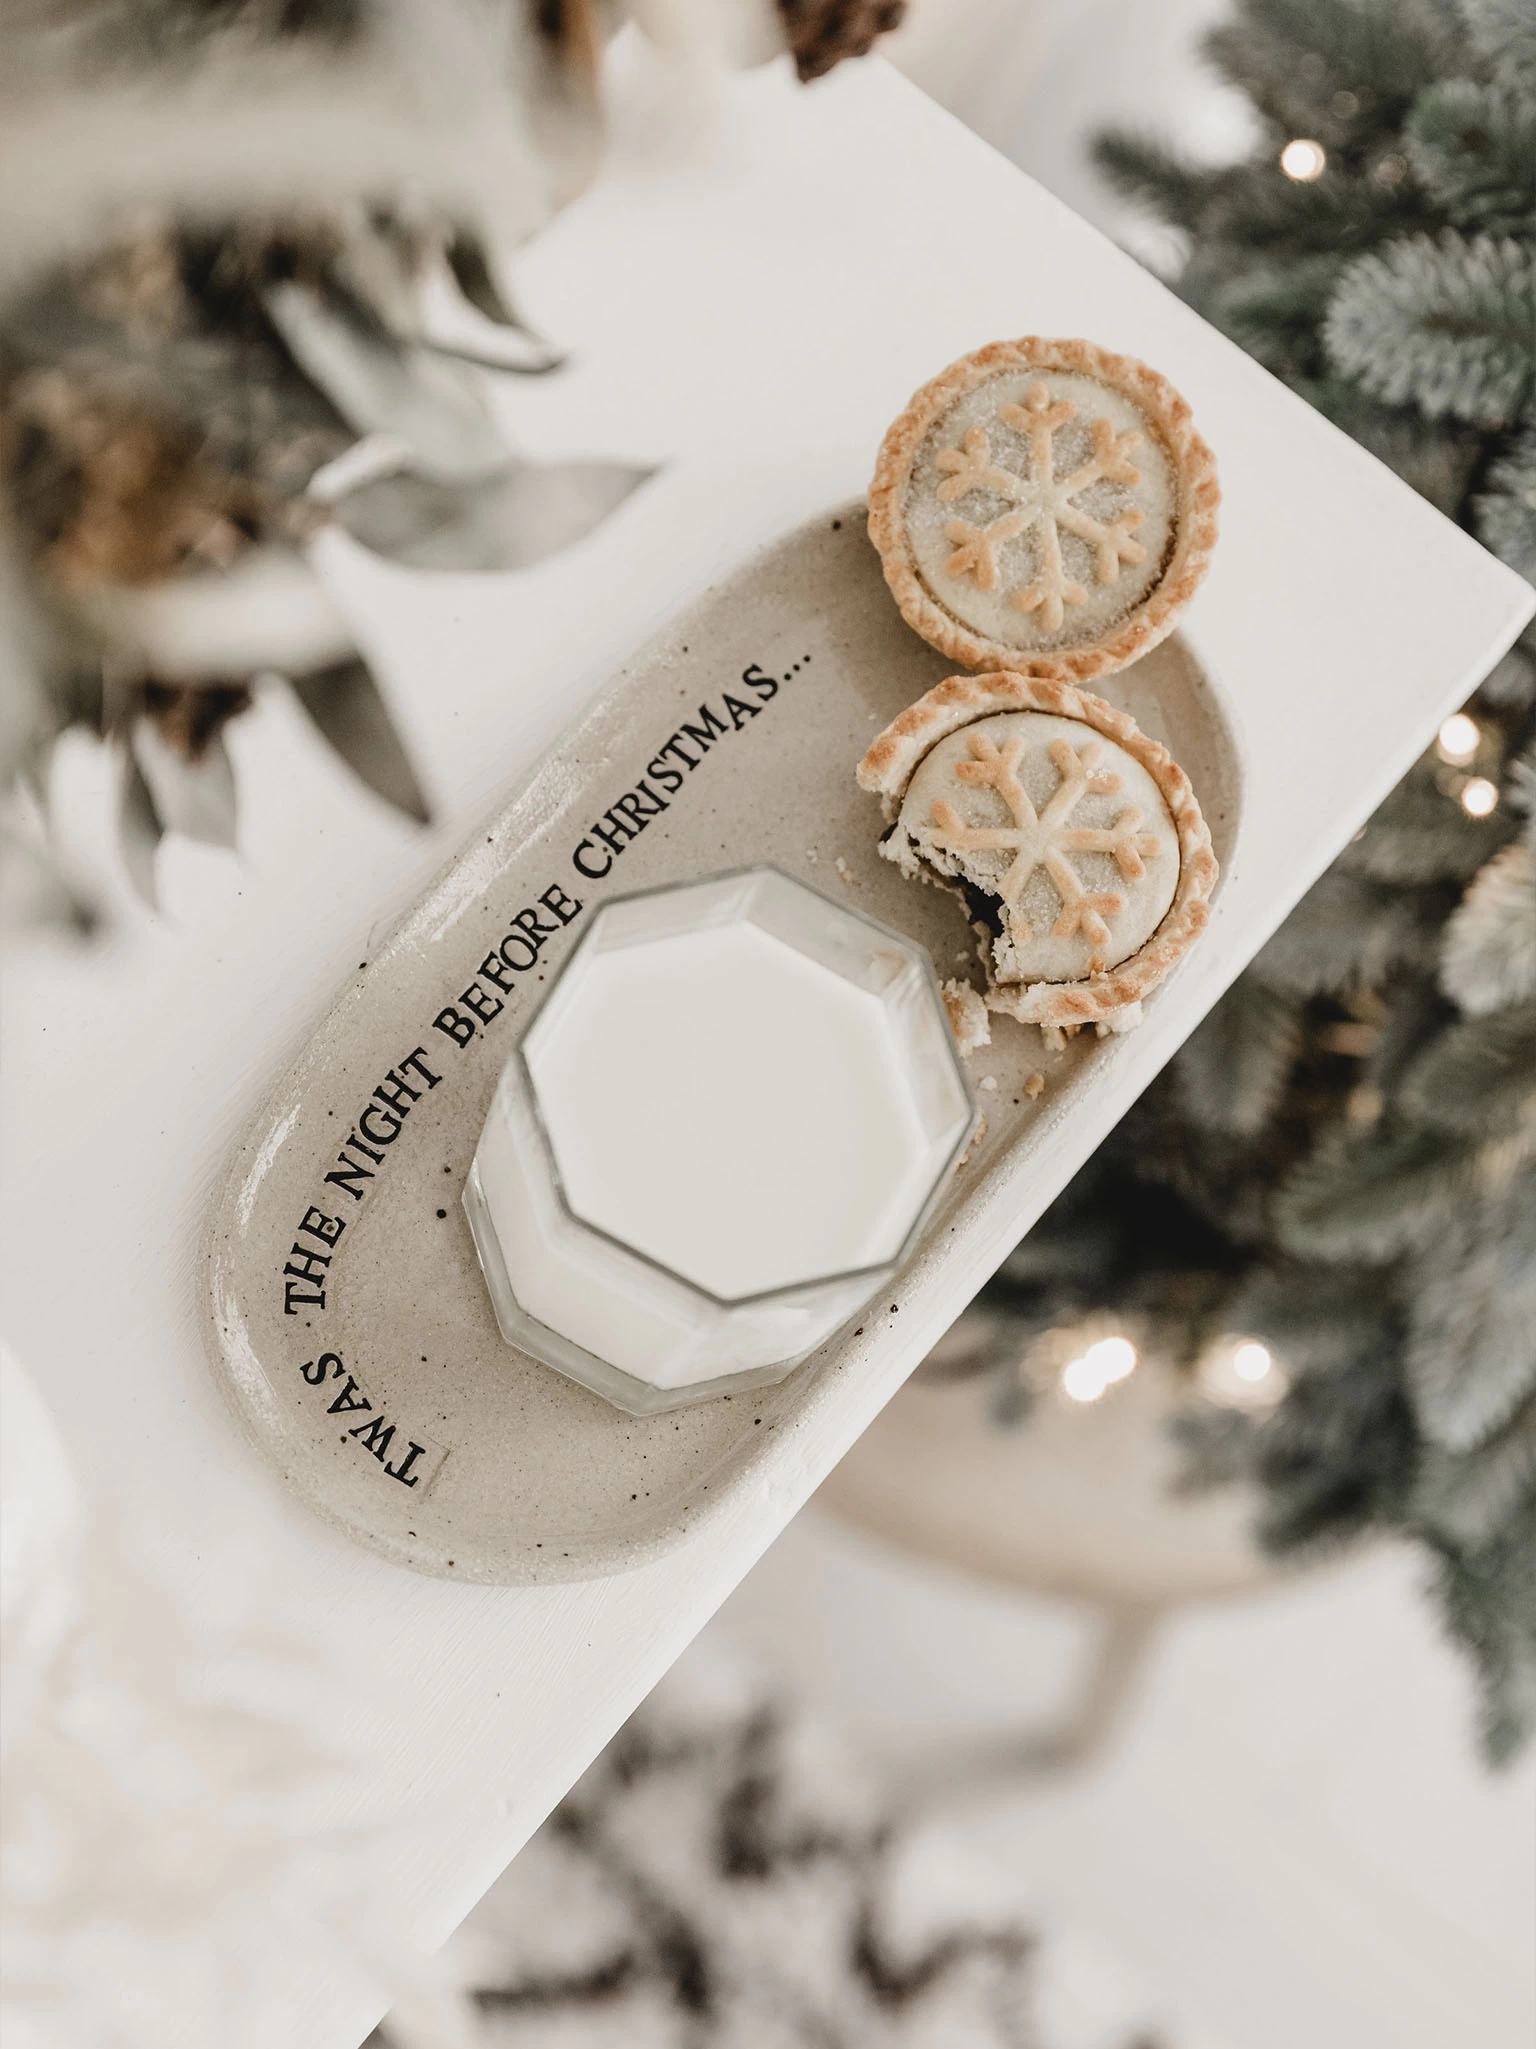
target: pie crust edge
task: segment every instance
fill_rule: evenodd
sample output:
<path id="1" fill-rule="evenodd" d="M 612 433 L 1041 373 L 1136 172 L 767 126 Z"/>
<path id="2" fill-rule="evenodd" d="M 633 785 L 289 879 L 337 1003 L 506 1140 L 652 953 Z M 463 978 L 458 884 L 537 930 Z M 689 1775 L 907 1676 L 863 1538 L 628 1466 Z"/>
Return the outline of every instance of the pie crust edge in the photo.
<path id="1" fill-rule="evenodd" d="M 976 676 L 953 676 L 936 685 L 894 719 L 872 743 L 855 773 L 860 787 L 881 798 L 886 820 L 894 822 L 917 765 L 947 734 L 1002 711 L 1039 711 L 1077 720 L 1115 743 L 1147 769 L 1167 806 L 1178 839 L 1179 873 L 1172 904 L 1142 948 L 1112 969 L 1074 982 L 998 983 L 988 973 L 987 1007 L 1048 1028 L 1096 1024 L 1138 1002 L 1159 984 L 1209 922 L 1211 896 L 1220 873 L 1208 827 L 1187 775 L 1164 746 L 1143 732 L 1126 713 L 1059 676 L 1029 676 L 1013 669 Z"/>
<path id="2" fill-rule="evenodd" d="M 1084 340 L 1031 337 L 994 342 L 959 359 L 918 390 L 884 436 L 869 494 L 868 535 L 881 556 L 886 581 L 905 619 L 921 637 L 953 659 L 973 668 L 1004 666 L 1025 674 L 1086 679 L 1127 666 L 1168 635 L 1204 578 L 1217 537 L 1220 490 L 1214 455 L 1194 427 L 1191 407 L 1165 377 L 1136 358 L 1113 353 Z M 1101 638 L 1081 648 L 1032 653 L 980 636 L 935 602 L 914 565 L 903 516 L 903 499 L 915 455 L 936 419 L 967 391 L 1003 372 L 1020 367 L 1087 375 L 1129 395 L 1164 442 L 1176 484 L 1174 553 L 1162 577 L 1126 618 Z"/>

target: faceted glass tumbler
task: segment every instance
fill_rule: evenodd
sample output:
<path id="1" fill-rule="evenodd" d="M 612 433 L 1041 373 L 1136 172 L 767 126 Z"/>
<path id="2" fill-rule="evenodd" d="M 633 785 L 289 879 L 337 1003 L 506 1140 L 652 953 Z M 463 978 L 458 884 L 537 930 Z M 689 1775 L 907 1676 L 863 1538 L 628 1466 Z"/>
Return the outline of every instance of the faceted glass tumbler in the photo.
<path id="1" fill-rule="evenodd" d="M 913 941 L 772 868 L 759 867 L 612 900 L 598 911 L 505 1065 L 462 1196 L 500 1329 L 507 1341 L 635 1415 L 656 1412 L 782 1379 L 870 1298 L 904 1261 L 975 1126 L 975 1108 L 926 951 Z"/>

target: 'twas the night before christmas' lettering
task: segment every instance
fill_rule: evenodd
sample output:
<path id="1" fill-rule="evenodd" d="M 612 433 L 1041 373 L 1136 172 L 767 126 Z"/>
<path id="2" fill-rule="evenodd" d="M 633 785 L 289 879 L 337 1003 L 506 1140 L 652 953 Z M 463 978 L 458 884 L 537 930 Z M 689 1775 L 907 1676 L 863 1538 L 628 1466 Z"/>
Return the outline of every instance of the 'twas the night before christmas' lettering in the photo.
<path id="1" fill-rule="evenodd" d="M 326 1416 L 346 1419 L 358 1416 L 358 1421 L 342 1421 L 342 1439 L 353 1441 L 376 1460 L 384 1475 L 411 1489 L 433 1476 L 448 1453 L 429 1439 L 412 1437 L 378 1410 L 336 1352 L 326 1352 L 301 1366 L 302 1377 L 309 1386 L 324 1389 L 331 1397 L 325 1408 Z M 400 1450 L 390 1457 L 398 1430 L 404 1441 Z"/>
<path id="2" fill-rule="evenodd" d="M 475 980 L 459 993 L 455 1003 L 444 1007 L 434 1019 L 434 1027 L 461 1048 L 482 1028 L 496 1019 L 506 1007 L 506 998 L 513 992 L 516 977 L 538 964 L 546 945 L 579 915 L 584 905 L 556 884 L 550 885 L 533 904 L 518 911 L 498 945 L 479 964 Z"/>
<path id="3" fill-rule="evenodd" d="M 572 852 L 572 867 L 584 878 L 601 880 L 633 841 L 671 807 L 672 801 L 713 747 L 748 726 L 780 691 L 781 681 L 752 662 L 741 674 L 740 685 L 698 705 L 695 716 L 682 722 L 647 762 L 644 774 L 610 805 Z M 433 1018 L 434 1028 L 463 1050 L 505 1012 L 518 977 L 542 963 L 547 945 L 583 911 L 583 901 L 554 883 L 510 921 L 509 930 L 477 968 L 475 978 Z M 790 665 L 791 676 L 812 660 L 807 654 Z"/>
<path id="4" fill-rule="evenodd" d="M 572 851 L 572 865 L 584 878 L 601 879 L 653 819 L 670 808 L 672 800 L 715 745 L 747 726 L 779 692 L 781 682 L 753 662 L 741 674 L 741 690 L 724 690 L 718 700 L 699 704 L 694 718 L 683 721 L 650 758 L 643 777 L 609 807 Z M 792 665 L 792 673 L 810 660 L 808 655 Z"/>
<path id="5" fill-rule="evenodd" d="M 359 1113 L 338 1155 L 336 1165 L 323 1179 L 360 1203 L 366 1192 L 365 1186 L 386 1157 L 386 1150 L 398 1138 L 409 1115 L 424 1094 L 438 1086 L 442 1078 L 427 1065 L 426 1048 L 418 1045 L 377 1083 L 371 1097 Z"/>

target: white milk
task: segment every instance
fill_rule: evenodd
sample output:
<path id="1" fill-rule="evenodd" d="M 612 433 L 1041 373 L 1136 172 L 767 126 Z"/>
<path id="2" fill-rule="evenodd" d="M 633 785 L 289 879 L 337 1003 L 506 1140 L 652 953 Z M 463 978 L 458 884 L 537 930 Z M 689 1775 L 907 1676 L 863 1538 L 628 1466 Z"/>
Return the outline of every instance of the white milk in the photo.
<path id="1" fill-rule="evenodd" d="M 935 1137 L 935 1099 L 959 1131 L 970 1117 L 943 1024 L 915 1037 L 911 1013 L 745 919 L 668 932 L 578 954 L 523 1042 L 533 1099 L 514 1064 L 504 1079 L 477 1152 L 476 1181 L 518 1307 L 598 1359 L 657 1388 L 686 1388 L 802 1356 L 856 1309 L 890 1267 L 941 1173 L 954 1136 Z M 563 1209 L 532 1119 L 535 1101 L 566 1199 Z M 805 892 L 823 920 L 850 916 Z"/>
<path id="2" fill-rule="evenodd" d="M 751 923 L 738 923 L 671 936 L 596 957 L 587 970 L 581 1006 L 560 1019 L 545 1043 L 531 1034 L 528 1063 L 569 1204 L 576 1214 L 716 1296 L 733 1299 L 877 1263 L 899 1239 L 926 1190 L 928 1148 L 892 1037 L 892 1022 L 880 1000 Z"/>

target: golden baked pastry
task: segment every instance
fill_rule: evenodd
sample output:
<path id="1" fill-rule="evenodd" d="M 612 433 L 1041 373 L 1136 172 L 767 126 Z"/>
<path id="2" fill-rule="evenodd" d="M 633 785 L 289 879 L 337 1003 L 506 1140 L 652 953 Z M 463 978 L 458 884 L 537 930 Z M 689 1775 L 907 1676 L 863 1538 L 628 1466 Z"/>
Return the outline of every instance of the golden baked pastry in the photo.
<path id="1" fill-rule="evenodd" d="M 861 787 L 881 797 L 889 825 L 880 851 L 909 876 L 933 882 L 962 898 L 977 934 L 989 1008 L 1047 1028 L 1095 1024 L 1107 1030 L 1125 1030 L 1139 1019 L 1139 1004 L 1204 928 L 1218 871 L 1206 823 L 1184 770 L 1126 714 L 1064 680 L 1002 672 L 948 678 L 903 712 L 874 741 L 856 772 Z"/>
<path id="2" fill-rule="evenodd" d="M 961 664 L 1086 679 L 1125 666 L 1167 636 L 1204 576 L 1216 535 L 1219 491 L 1213 455 L 1194 428 L 1189 406 L 1163 376 L 1138 361 L 1080 340 L 1027 339 L 990 344 L 953 364 L 918 392 L 884 438 L 870 495 L 869 531 L 902 614 L 922 637 Z"/>

